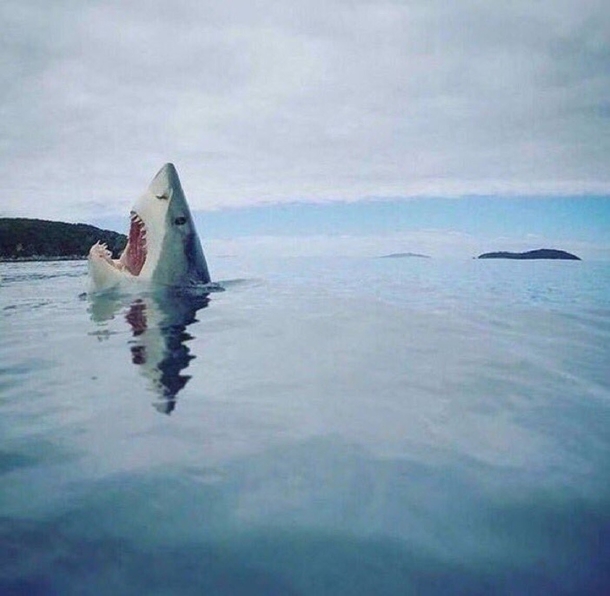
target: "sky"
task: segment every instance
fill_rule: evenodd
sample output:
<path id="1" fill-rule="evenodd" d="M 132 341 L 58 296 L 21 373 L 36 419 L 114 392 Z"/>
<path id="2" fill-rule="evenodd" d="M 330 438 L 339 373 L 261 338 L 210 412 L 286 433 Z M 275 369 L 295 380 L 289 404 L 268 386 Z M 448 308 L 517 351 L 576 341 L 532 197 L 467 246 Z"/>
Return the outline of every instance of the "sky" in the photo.
<path id="1" fill-rule="evenodd" d="M 557 244 L 595 257 L 610 255 L 610 6 L 606 0 L 556 0 L 493 2 L 480 0 L 340 1 L 140 1 L 126 2 L 3 0 L 0 6 L 0 177 L 0 217 L 33 217 L 100 224 L 124 231 L 130 207 L 165 161 L 175 163 L 193 211 L 206 236 L 223 242 L 241 238 L 317 238 L 311 246 L 341 245 L 345 251 L 397 249 L 438 253 Z"/>

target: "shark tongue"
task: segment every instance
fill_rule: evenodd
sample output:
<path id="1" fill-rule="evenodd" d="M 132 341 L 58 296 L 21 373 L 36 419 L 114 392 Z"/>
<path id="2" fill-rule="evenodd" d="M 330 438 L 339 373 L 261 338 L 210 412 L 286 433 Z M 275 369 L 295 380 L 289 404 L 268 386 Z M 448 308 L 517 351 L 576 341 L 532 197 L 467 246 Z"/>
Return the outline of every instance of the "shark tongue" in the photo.
<path id="1" fill-rule="evenodd" d="M 132 275 L 136 276 L 140 274 L 145 262 L 147 254 L 145 231 L 145 227 L 143 222 L 138 216 L 134 214 L 131 220 L 128 243 L 124 254 L 121 258 L 122 262 Z"/>

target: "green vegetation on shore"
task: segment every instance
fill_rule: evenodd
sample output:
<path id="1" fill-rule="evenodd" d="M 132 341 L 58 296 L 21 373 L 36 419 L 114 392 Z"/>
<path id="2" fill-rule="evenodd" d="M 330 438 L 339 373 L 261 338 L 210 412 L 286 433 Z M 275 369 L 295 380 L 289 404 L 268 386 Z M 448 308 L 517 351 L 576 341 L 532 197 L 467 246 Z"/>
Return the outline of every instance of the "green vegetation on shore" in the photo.
<path id="1" fill-rule="evenodd" d="M 499 252 L 484 253 L 477 258 L 482 259 L 515 259 L 522 260 L 545 259 L 574 260 L 582 260 L 577 256 L 562 250 L 550 249 L 538 249 L 520 253 L 503 251 Z"/>
<path id="2" fill-rule="evenodd" d="M 39 260 L 78 258 L 85 258 L 92 245 L 99 241 L 107 244 L 116 259 L 125 246 L 127 239 L 125 235 L 113 231 L 103 230 L 91 225 L 22 218 L 0 218 L 0 260 Z"/>

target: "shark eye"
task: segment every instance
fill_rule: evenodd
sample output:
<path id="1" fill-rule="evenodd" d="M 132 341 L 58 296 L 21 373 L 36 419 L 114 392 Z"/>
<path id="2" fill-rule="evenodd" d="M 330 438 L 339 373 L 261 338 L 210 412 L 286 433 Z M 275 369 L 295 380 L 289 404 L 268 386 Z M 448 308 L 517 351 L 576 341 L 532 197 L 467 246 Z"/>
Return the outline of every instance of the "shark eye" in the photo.
<path id="1" fill-rule="evenodd" d="M 168 200 L 168 196 L 166 194 L 162 194 L 160 195 L 155 195 L 157 199 L 164 200 Z"/>
<path id="2" fill-rule="evenodd" d="M 186 217 L 182 216 L 175 218 L 174 223 L 177 225 L 183 225 L 185 224 L 187 220 Z"/>

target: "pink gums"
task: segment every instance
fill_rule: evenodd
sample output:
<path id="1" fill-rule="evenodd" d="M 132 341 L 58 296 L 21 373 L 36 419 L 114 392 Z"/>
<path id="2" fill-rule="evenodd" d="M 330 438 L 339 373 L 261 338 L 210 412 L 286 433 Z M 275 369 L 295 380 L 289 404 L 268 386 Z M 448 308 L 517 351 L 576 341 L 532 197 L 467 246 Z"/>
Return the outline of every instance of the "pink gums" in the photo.
<path id="1" fill-rule="evenodd" d="M 144 233 L 146 228 L 140 218 L 132 217 L 129 234 L 129 238 L 123 259 L 124 264 L 131 274 L 135 276 L 139 275 L 144 265 L 147 255 L 146 238 Z"/>

